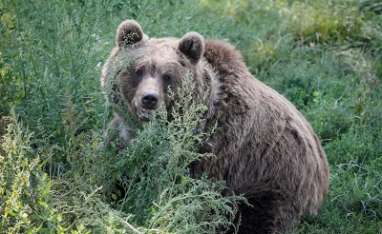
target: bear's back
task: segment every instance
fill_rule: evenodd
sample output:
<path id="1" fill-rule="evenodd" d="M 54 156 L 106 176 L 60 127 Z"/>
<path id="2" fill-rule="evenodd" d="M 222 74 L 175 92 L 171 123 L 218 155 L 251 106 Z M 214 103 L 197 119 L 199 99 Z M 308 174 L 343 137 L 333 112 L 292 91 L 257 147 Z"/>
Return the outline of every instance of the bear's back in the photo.
<path id="1" fill-rule="evenodd" d="M 305 213 L 316 213 L 321 202 L 328 189 L 328 180 L 329 172 L 325 154 L 317 137 L 309 123 L 293 104 L 275 90 L 253 77 L 247 68 L 240 53 L 231 45 L 223 41 L 207 40 L 204 56 L 206 60 L 213 68 L 220 83 L 222 99 L 220 121 L 224 123 L 224 137 L 218 137 L 215 151 L 224 155 L 224 162 L 216 163 L 223 167 L 230 167 L 223 170 L 218 169 L 213 171 L 230 171 L 230 178 L 224 178 L 239 192 L 247 190 L 247 184 L 253 184 L 257 177 L 263 180 L 255 183 L 260 185 L 266 190 L 264 181 L 277 181 L 277 186 L 286 191 L 295 191 L 295 194 L 301 194 L 302 199 L 298 204 Z M 290 180 L 299 177 L 307 177 L 302 180 L 297 180 L 292 184 Z M 239 151 L 242 159 L 236 159 L 231 155 L 236 155 Z"/>

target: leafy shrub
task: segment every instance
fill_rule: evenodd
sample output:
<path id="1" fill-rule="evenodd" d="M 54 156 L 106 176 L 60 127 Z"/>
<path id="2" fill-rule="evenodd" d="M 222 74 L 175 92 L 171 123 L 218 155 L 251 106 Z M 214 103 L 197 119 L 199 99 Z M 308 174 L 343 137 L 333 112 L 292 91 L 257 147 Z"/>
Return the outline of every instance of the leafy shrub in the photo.
<path id="1" fill-rule="evenodd" d="M 51 205 L 51 182 L 48 176 L 42 169 L 43 165 L 38 154 L 30 146 L 30 140 L 33 135 L 25 131 L 25 129 L 13 119 L 7 128 L 7 132 L 3 137 L 2 143 L 0 149 L 0 224 L 0 230 L 4 233 L 39 233 L 44 232 L 59 233 L 63 233 L 64 229 L 61 225 L 62 217 Z"/>
<path id="2" fill-rule="evenodd" d="M 111 231 L 120 232 L 179 233 L 211 233 L 231 227 L 236 214 L 235 203 L 241 199 L 235 196 L 223 197 L 222 192 L 225 187 L 223 183 L 210 181 L 206 178 L 194 179 L 190 177 L 188 166 L 194 161 L 207 156 L 196 153 L 197 145 L 207 135 L 195 132 L 200 123 L 200 118 L 205 108 L 194 103 L 190 91 L 191 83 L 184 82 L 187 89 L 179 95 L 185 99 L 177 103 L 172 114 L 173 120 L 169 123 L 165 114 L 160 114 L 156 120 L 149 123 L 142 129 L 127 150 L 117 154 L 108 151 L 103 152 L 101 145 L 102 138 L 96 135 L 88 140 L 82 138 L 81 142 L 88 141 L 88 144 L 82 145 L 72 151 L 68 163 L 73 167 L 62 174 L 50 179 L 43 170 L 44 165 L 39 158 L 48 159 L 49 155 L 45 150 L 38 155 L 29 145 L 32 134 L 27 135 L 21 125 L 15 122 L 10 125 L 3 144 L 4 155 L 1 166 L 1 205 L 2 218 L 1 229 L 13 232 L 59 232 L 69 231 L 80 233 L 89 231 L 102 232 Z M 123 187 L 123 195 L 114 186 L 118 184 Z"/>
<path id="3" fill-rule="evenodd" d="M 121 202 L 120 206 L 129 213 L 134 213 L 136 222 L 145 224 L 154 229 L 159 229 L 161 233 L 213 233 L 217 230 L 231 226 L 235 215 L 235 201 L 240 197 L 223 197 L 224 183 L 210 183 L 207 178 L 195 179 L 191 178 L 189 172 L 189 164 L 204 157 L 213 157 L 213 155 L 203 155 L 197 153 L 197 147 L 207 135 L 199 131 L 202 116 L 206 108 L 195 102 L 192 95 L 193 85 L 190 77 L 185 77 L 177 95 L 182 99 L 176 103 L 171 115 L 173 119 L 168 123 L 167 116 L 164 112 L 154 121 L 147 124 L 134 140 L 118 163 L 120 167 L 125 169 L 126 173 L 123 182 L 125 189 L 125 196 Z"/>

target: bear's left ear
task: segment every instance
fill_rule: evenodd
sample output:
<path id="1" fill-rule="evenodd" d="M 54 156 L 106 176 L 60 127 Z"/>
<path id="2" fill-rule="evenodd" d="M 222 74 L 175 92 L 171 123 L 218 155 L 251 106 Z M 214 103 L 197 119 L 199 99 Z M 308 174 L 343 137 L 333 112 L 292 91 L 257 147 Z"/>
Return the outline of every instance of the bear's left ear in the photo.
<path id="1" fill-rule="evenodd" d="M 124 20 L 118 27 L 116 37 L 116 42 L 117 46 L 121 47 L 125 47 L 130 46 L 142 40 L 144 36 L 143 30 L 142 29 L 138 22 L 134 20 Z"/>
<path id="2" fill-rule="evenodd" d="M 199 33 L 195 32 L 190 32 L 186 34 L 185 34 L 180 40 L 178 47 L 179 50 L 188 58 L 189 58 L 192 63 L 195 64 L 199 61 L 203 54 L 205 45 L 204 44 L 204 39 Z"/>

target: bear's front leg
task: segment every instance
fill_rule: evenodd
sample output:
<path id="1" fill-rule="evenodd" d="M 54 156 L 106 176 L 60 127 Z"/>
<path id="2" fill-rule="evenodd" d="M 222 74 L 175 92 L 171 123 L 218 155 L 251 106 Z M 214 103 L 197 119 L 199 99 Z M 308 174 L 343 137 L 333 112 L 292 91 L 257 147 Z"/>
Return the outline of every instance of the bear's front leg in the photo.
<path id="1" fill-rule="evenodd" d="M 121 117 L 116 114 L 115 115 L 115 116 L 111 122 L 110 123 L 106 131 L 105 138 L 105 146 L 106 148 L 111 147 L 117 150 L 118 151 L 125 149 L 129 142 L 131 138 L 131 134 L 128 127 L 124 122 Z"/>

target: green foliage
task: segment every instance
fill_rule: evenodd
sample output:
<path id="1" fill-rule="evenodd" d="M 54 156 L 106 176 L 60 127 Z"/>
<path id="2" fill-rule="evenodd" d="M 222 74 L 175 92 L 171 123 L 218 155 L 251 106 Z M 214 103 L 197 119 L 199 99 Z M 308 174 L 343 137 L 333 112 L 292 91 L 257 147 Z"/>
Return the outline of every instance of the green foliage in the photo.
<path id="1" fill-rule="evenodd" d="M 222 183 L 209 181 L 205 178 L 191 179 L 187 171 L 188 164 L 199 157 L 210 157 L 195 153 L 195 147 L 204 136 L 194 133 L 199 113 L 197 108 L 188 115 L 179 116 L 171 123 L 165 122 L 163 115 L 140 130 L 134 143 L 125 151 L 118 154 L 101 150 L 103 130 L 110 119 L 110 111 L 99 88 L 100 69 L 114 42 L 115 29 L 123 19 L 134 18 L 140 22 L 149 37 L 180 36 L 189 31 L 198 31 L 206 37 L 228 39 L 240 49 L 250 69 L 257 77 L 290 99 L 306 116 L 322 140 L 331 166 L 331 184 L 329 196 L 318 217 L 310 217 L 304 220 L 297 233 L 382 233 L 382 163 L 382 17 L 380 0 L 319 0 L 315 1 L 291 0 L 251 0 L 132 1 L 111 0 L 99 1 L 39 1 L 0 0 L 0 132 L 2 144 L 0 151 L 0 231 L 6 233 L 145 233 L 208 233 L 231 225 L 238 197 L 221 197 L 220 192 L 224 187 Z M 10 114 L 13 107 L 20 121 L 12 119 L 5 134 L 3 116 Z"/>
<path id="2" fill-rule="evenodd" d="M 235 201 L 240 197 L 222 197 L 221 193 L 225 187 L 223 183 L 210 183 L 207 178 L 193 179 L 189 176 L 188 167 L 194 161 L 206 157 L 213 157 L 213 155 L 206 155 L 198 154 L 196 146 L 207 137 L 205 133 L 197 133 L 196 129 L 201 125 L 200 120 L 206 108 L 194 102 L 192 93 L 193 85 L 190 77 L 185 77 L 178 94 L 182 99 L 176 103 L 171 114 L 172 120 L 168 123 L 166 113 L 160 113 L 157 119 L 147 124 L 134 140 L 118 163 L 118 166 L 126 170 L 123 181 L 126 193 L 120 205 L 122 209 L 136 215 L 134 219 L 138 223 L 146 224 L 150 228 L 160 230 L 161 233 L 213 233 L 232 224 L 236 211 L 231 209 L 235 207 Z"/>
<path id="3" fill-rule="evenodd" d="M 50 160 L 53 149 L 31 149 L 32 134 L 27 134 L 25 129 L 14 120 L 8 127 L 8 132 L 4 137 L 1 170 L 1 205 L 2 216 L 1 231 L 19 233 L 62 233 L 66 232 L 79 233 L 97 232 L 138 233 L 211 233 L 233 227 L 233 221 L 236 214 L 236 202 L 244 200 L 236 196 L 223 197 L 222 193 L 225 188 L 223 182 L 212 182 L 203 176 L 199 179 L 191 179 L 188 168 L 190 163 L 203 157 L 212 157 L 196 153 L 197 145 L 208 135 L 194 132 L 200 125 L 200 119 L 206 108 L 194 102 L 192 96 L 193 85 L 190 77 L 185 77 L 182 88 L 177 94 L 183 98 L 175 104 L 172 114 L 172 121 L 168 123 L 166 113 L 158 113 L 157 118 L 139 131 L 134 141 L 125 151 L 118 153 L 109 150 L 105 151 L 102 146 L 102 138 L 97 132 L 85 139 L 83 135 L 71 135 L 70 149 L 65 149 L 69 155 L 67 159 L 70 169 L 50 179 L 43 170 L 46 162 Z M 65 114 L 72 116 L 72 111 L 68 109 Z"/>
<path id="4" fill-rule="evenodd" d="M 30 141 L 32 134 L 28 133 L 22 126 L 13 120 L 8 126 L 7 132 L 4 137 L 0 149 L 0 214 L 1 218 L 0 223 L 0 230 L 4 233 L 39 233 L 43 232 L 50 233 L 62 233 L 65 231 L 61 225 L 62 216 L 50 205 L 51 182 L 47 174 L 43 172 L 39 154 L 35 152 L 30 146 Z"/>
<path id="5" fill-rule="evenodd" d="M 286 30 L 294 34 L 298 38 L 304 41 L 320 42 L 320 43 L 335 39 L 341 41 L 360 34 L 362 21 L 362 18 L 355 2 L 335 1 L 316 1 L 309 4 L 305 2 L 295 2 L 288 10 L 284 10 L 282 15 L 286 21 Z"/>

